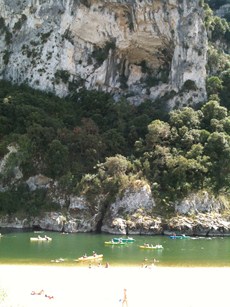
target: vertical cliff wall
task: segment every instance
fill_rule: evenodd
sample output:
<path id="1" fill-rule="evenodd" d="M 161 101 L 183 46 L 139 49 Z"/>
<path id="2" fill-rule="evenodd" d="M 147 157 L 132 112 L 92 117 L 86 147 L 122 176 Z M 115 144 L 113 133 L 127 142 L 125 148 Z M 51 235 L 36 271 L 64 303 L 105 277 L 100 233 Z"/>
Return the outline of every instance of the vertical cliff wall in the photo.
<path id="1" fill-rule="evenodd" d="M 0 0 L 0 77 L 18 83 L 26 82 L 32 87 L 54 92 L 60 96 L 65 96 L 71 91 L 82 86 L 111 92 L 117 95 L 127 93 L 131 102 L 138 103 L 147 98 L 156 99 L 164 96 L 168 100 L 171 107 L 178 104 L 204 101 L 206 97 L 205 84 L 206 73 L 205 68 L 206 60 L 207 38 L 203 22 L 203 11 L 198 0 L 70 0 L 26 0 L 22 1 L 8 0 Z"/>

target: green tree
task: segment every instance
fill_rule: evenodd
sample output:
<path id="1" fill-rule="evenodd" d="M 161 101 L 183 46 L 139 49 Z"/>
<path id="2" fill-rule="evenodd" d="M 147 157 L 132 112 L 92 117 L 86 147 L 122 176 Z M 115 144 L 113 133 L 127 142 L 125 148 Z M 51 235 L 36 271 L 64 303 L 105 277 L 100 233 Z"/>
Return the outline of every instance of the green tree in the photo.
<path id="1" fill-rule="evenodd" d="M 177 197 L 181 197 L 185 195 L 193 190 L 196 190 L 202 187 L 203 182 L 203 178 L 208 171 L 207 167 L 195 159 L 191 158 L 187 158 L 183 156 L 179 155 L 171 158 L 166 161 L 169 175 L 168 179 L 168 183 L 171 187 L 171 191 L 176 192 Z"/>
<path id="2" fill-rule="evenodd" d="M 212 166 L 210 169 L 209 174 L 212 179 L 212 184 L 215 191 L 217 192 L 221 189 L 229 189 L 230 180 L 230 140 L 230 136 L 222 132 L 213 132 L 209 137 L 206 144 L 205 149 L 206 154 L 209 155 Z"/>
<path id="3" fill-rule="evenodd" d="M 214 41 L 219 40 L 220 40 L 221 36 L 223 39 L 227 31 L 229 31 L 229 26 L 228 22 L 224 19 L 217 16 L 214 16 L 212 22 L 212 38 Z"/>
<path id="4" fill-rule="evenodd" d="M 219 77 L 215 76 L 212 76 L 207 79 L 206 89 L 207 87 L 207 92 L 208 96 L 215 94 L 219 94 L 223 88 L 222 84 L 223 82 Z"/>
<path id="5" fill-rule="evenodd" d="M 105 145 L 101 136 L 99 133 L 99 129 L 95 122 L 90 118 L 83 118 L 81 121 L 81 126 L 78 126 L 73 129 L 74 137 L 75 147 L 78 151 L 81 157 L 82 158 L 86 159 L 89 165 L 89 167 L 93 167 L 101 158 L 105 149 Z"/>
<path id="6" fill-rule="evenodd" d="M 171 125 L 177 128 L 179 128 L 185 126 L 189 128 L 190 129 L 197 128 L 201 125 L 200 124 L 202 118 L 202 114 L 200 111 L 196 111 L 190 107 L 184 107 L 184 108 L 170 112 L 170 117 L 169 121 Z"/>
<path id="7" fill-rule="evenodd" d="M 51 178 L 56 178 L 62 176 L 66 173 L 68 172 L 68 158 L 69 154 L 68 149 L 66 146 L 62 145 L 60 141 L 55 139 L 49 144 L 48 149 L 46 153 L 46 157 L 47 175 L 53 177 Z"/>
<path id="8" fill-rule="evenodd" d="M 48 144 L 56 137 L 56 134 L 53 128 L 46 127 L 42 127 L 42 126 L 38 124 L 34 124 L 34 125 L 29 126 L 27 130 L 27 134 L 31 142 L 32 150 L 35 156 L 41 156 L 42 153 L 46 152 Z"/>
<path id="9" fill-rule="evenodd" d="M 211 121 L 213 119 L 219 120 L 223 120 L 226 116 L 227 118 L 227 110 L 226 108 L 222 106 L 216 101 L 210 100 L 212 101 L 207 102 L 201 109 L 202 112 L 204 116 L 202 122 L 205 128 L 208 130 L 210 129 Z"/>
<path id="10" fill-rule="evenodd" d="M 168 123 L 158 120 L 156 120 L 154 121 L 148 125 L 148 132 L 146 136 L 146 144 L 148 149 L 154 148 L 158 143 L 162 144 L 166 144 L 169 142 L 171 135 L 170 129 L 170 125 Z"/>
<path id="11" fill-rule="evenodd" d="M 115 155 L 117 156 L 105 158 L 107 159 L 106 160 L 103 164 L 104 168 L 109 176 L 116 176 L 120 175 L 125 174 L 130 167 L 131 165 L 129 161 L 124 156 L 120 155 Z"/>
<path id="12" fill-rule="evenodd" d="M 230 69 L 228 69 L 224 71 L 220 74 L 221 79 L 223 83 L 222 82 L 223 87 L 221 93 L 220 92 L 221 103 L 226 107 L 229 109 L 230 107 Z"/>
<path id="13" fill-rule="evenodd" d="M 116 129 L 109 129 L 109 130 L 105 132 L 102 136 L 104 141 L 105 147 L 105 153 L 106 155 L 121 154 L 125 151 L 126 143 L 126 141 L 123 135 Z"/>

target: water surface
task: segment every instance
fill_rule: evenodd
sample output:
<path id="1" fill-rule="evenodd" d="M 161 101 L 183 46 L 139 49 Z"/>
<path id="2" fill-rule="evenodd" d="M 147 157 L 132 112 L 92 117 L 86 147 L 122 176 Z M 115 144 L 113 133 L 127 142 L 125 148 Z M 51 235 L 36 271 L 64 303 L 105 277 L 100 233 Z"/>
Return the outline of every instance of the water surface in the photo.
<path id="1" fill-rule="evenodd" d="M 8 232 L 0 230 L 3 235 L 0 239 L 0 264 L 49 264 L 82 266 L 83 265 L 75 260 L 84 254 L 91 255 L 93 251 L 104 255 L 102 265 L 108 262 L 114 266 L 139 266 L 143 264 L 151 264 L 155 258 L 160 266 L 193 266 L 222 267 L 226 266 L 230 267 L 230 237 L 205 238 L 171 239 L 166 236 L 133 236 L 136 242 L 127 244 L 123 246 L 107 246 L 103 243 L 110 240 L 115 236 L 106 234 L 64 234 L 53 232 L 43 232 L 39 233 L 29 232 Z M 154 245 L 161 244 L 164 249 L 156 250 L 144 250 L 138 247 L 146 242 Z M 31 242 L 29 237 L 34 237 L 39 235 L 43 236 L 46 235 L 52 238 L 52 242 Z M 63 258 L 63 262 L 58 261 Z"/>

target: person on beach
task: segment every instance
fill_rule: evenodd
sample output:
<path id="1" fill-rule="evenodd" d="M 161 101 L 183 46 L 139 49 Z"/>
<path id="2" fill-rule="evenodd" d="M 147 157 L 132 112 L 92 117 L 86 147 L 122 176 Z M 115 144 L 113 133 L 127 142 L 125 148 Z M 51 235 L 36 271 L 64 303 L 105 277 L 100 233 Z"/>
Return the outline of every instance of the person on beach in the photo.
<path id="1" fill-rule="evenodd" d="M 38 291 L 39 292 L 33 291 L 32 290 L 31 295 L 42 295 L 44 292 L 43 288 L 42 290 Z"/>
<path id="2" fill-rule="evenodd" d="M 45 297 L 49 299 L 53 299 L 55 297 L 52 295 L 53 296 L 45 294 Z"/>
<path id="3" fill-rule="evenodd" d="M 124 289 L 124 291 L 122 303 L 122 307 L 126 306 L 127 307 L 128 307 L 127 293 L 127 289 Z"/>

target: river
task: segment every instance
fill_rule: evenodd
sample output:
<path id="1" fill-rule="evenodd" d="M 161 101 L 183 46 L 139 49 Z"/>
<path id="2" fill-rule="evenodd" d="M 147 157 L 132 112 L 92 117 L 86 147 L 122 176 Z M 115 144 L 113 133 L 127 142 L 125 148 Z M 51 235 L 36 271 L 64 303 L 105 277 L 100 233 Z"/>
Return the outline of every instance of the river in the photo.
<path id="1" fill-rule="evenodd" d="M 136 241 L 122 246 L 107 246 L 103 243 L 110 240 L 118 235 L 83 233 L 64 234 L 53 232 L 12 231 L 1 229 L 2 236 L 0 239 L 0 264 L 49 264 L 81 266 L 80 262 L 74 261 L 83 254 L 92 255 L 93 250 L 99 254 L 103 254 L 102 266 L 108 261 L 110 265 L 117 266 L 138 266 L 152 263 L 155 258 L 159 266 L 178 266 L 193 267 L 197 266 L 216 267 L 230 267 L 230 237 L 205 238 L 171 239 L 166 236 L 132 236 Z M 49 242 L 31 242 L 30 237 L 42 236 L 47 235 L 53 239 Z M 154 245 L 159 244 L 163 246 L 163 249 L 146 250 L 139 247 L 145 243 L 149 243 Z"/>

